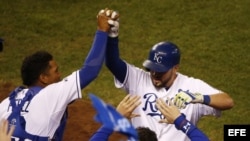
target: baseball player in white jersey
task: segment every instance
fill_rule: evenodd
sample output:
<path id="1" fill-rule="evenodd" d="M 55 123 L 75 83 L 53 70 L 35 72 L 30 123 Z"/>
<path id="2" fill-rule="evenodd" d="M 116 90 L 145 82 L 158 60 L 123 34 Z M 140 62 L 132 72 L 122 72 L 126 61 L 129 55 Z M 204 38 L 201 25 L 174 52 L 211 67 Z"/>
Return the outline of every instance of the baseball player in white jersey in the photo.
<path id="1" fill-rule="evenodd" d="M 39 51 L 25 58 L 22 64 L 21 72 L 23 83 L 28 87 L 21 86 L 12 91 L 9 97 L 3 100 L 0 105 L 0 119 L 8 119 L 10 125 L 14 125 L 15 129 L 13 135 L 12 140 L 21 141 L 46 141 L 50 140 L 61 141 L 63 137 L 63 132 L 66 124 L 67 116 L 67 106 L 75 100 L 82 98 L 81 90 L 97 77 L 103 63 L 106 49 L 107 37 L 112 35 L 109 33 L 110 27 L 111 16 L 116 18 L 117 14 L 112 12 L 114 11 L 107 9 L 99 12 L 97 18 L 98 24 L 95 38 L 90 51 L 81 69 L 77 70 L 62 80 L 60 80 L 60 74 L 56 63 L 51 54 L 45 51 Z"/>
<path id="2" fill-rule="evenodd" d="M 145 126 L 156 132 L 159 141 L 189 141 L 190 139 L 183 133 L 175 128 L 174 125 L 165 123 L 158 123 L 164 117 L 156 107 L 156 100 L 163 97 L 166 101 L 168 97 L 173 101 L 176 106 L 180 108 L 182 113 L 186 115 L 187 120 L 191 121 L 195 125 L 202 116 L 211 115 L 218 117 L 220 116 L 222 110 L 226 110 L 232 108 L 234 104 L 232 98 L 226 93 L 211 86 L 202 80 L 187 76 L 178 72 L 180 57 L 180 50 L 176 45 L 168 41 L 160 42 L 154 45 L 150 51 L 148 59 L 143 64 L 145 69 L 141 69 L 119 58 L 118 40 L 118 36 L 114 37 L 109 37 L 108 39 L 106 55 L 106 65 L 115 77 L 115 87 L 124 89 L 129 94 L 139 95 L 141 98 L 141 105 L 133 112 L 141 115 L 131 120 L 135 127 Z M 118 21 L 117 28 L 120 26 Z"/>

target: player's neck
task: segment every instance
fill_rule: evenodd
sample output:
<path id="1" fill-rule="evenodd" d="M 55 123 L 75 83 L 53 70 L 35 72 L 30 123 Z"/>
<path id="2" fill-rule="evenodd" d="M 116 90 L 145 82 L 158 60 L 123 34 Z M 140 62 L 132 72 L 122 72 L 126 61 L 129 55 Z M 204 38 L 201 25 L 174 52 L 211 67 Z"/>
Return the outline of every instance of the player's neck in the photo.
<path id="1" fill-rule="evenodd" d="M 28 88 L 35 87 L 42 87 L 43 88 L 47 86 L 46 84 L 42 83 L 41 82 L 41 81 L 38 82 L 32 85 L 28 86 Z"/>
<path id="2" fill-rule="evenodd" d="M 173 84 L 177 76 L 177 74 L 176 74 L 174 76 L 173 74 L 173 78 L 172 76 L 166 85 L 165 88 L 167 91 Z"/>

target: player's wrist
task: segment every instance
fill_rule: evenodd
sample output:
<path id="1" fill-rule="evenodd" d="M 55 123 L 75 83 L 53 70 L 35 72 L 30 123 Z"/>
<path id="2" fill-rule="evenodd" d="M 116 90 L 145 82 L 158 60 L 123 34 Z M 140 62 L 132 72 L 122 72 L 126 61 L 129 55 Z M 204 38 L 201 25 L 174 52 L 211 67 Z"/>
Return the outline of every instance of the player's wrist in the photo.
<path id="1" fill-rule="evenodd" d="M 176 129 L 181 130 L 182 126 L 186 123 L 186 117 L 182 112 L 181 115 L 174 120 L 174 122 Z"/>
<path id="2" fill-rule="evenodd" d="M 190 121 L 187 120 L 185 115 L 182 113 L 174 122 L 174 123 L 176 127 L 176 129 L 180 130 L 185 133 L 188 134 L 188 132 L 193 132 L 191 131 L 195 128 Z"/>
<path id="3" fill-rule="evenodd" d="M 203 104 L 209 105 L 211 100 L 210 101 L 210 96 L 208 95 L 203 95 Z"/>

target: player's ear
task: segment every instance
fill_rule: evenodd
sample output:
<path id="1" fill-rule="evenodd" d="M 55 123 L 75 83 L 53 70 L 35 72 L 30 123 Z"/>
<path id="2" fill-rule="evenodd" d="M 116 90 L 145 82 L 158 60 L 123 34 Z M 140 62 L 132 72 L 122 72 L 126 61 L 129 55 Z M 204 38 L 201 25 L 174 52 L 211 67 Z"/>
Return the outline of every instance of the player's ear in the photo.
<path id="1" fill-rule="evenodd" d="M 47 74 L 41 73 L 39 77 L 39 82 L 46 86 L 47 85 L 49 81 L 48 76 Z"/>
<path id="2" fill-rule="evenodd" d="M 179 68 L 179 64 L 178 64 L 174 66 L 173 69 L 176 73 L 177 72 Z"/>

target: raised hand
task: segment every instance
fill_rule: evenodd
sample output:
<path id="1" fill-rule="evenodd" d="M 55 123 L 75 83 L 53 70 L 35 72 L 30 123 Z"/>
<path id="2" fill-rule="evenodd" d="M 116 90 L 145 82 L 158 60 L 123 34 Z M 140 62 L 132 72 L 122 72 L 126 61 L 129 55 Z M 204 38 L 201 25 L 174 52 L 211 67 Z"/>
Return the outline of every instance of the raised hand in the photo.
<path id="1" fill-rule="evenodd" d="M 140 115 L 136 114 L 132 113 L 136 107 L 137 107 L 141 104 L 140 97 L 140 96 L 128 94 L 118 105 L 116 109 L 120 114 L 129 119 L 131 119 L 131 118 L 139 116 Z"/>
<path id="2" fill-rule="evenodd" d="M 109 37 L 115 38 L 116 37 L 119 35 L 119 19 L 120 15 L 117 13 L 119 12 L 113 11 L 111 15 L 111 20 L 108 20 L 108 22 L 111 26 L 110 30 L 109 31 Z"/>
<path id="3" fill-rule="evenodd" d="M 98 12 L 97 17 L 97 22 L 98 24 L 97 29 L 104 32 L 108 32 L 109 31 L 111 26 L 108 22 L 108 20 L 112 19 L 110 17 L 110 12 L 111 14 L 113 10 L 111 10 L 107 8 L 105 9 L 103 11 L 103 9 Z"/>
<path id="4" fill-rule="evenodd" d="M 115 11 L 107 8 L 100 10 L 98 14 L 97 13 L 98 30 L 105 31 L 103 32 L 108 32 L 110 37 L 116 37 L 118 36 L 119 24 L 118 19 L 119 21 L 119 16 L 118 12 Z"/>
<path id="5" fill-rule="evenodd" d="M 156 105 L 159 111 L 163 114 L 165 118 L 159 121 L 159 123 L 166 123 L 173 124 L 176 118 L 180 116 L 181 114 L 179 110 L 173 103 L 170 99 L 168 99 L 168 103 L 167 103 L 161 98 L 159 98 L 158 100 L 157 98 Z"/>

